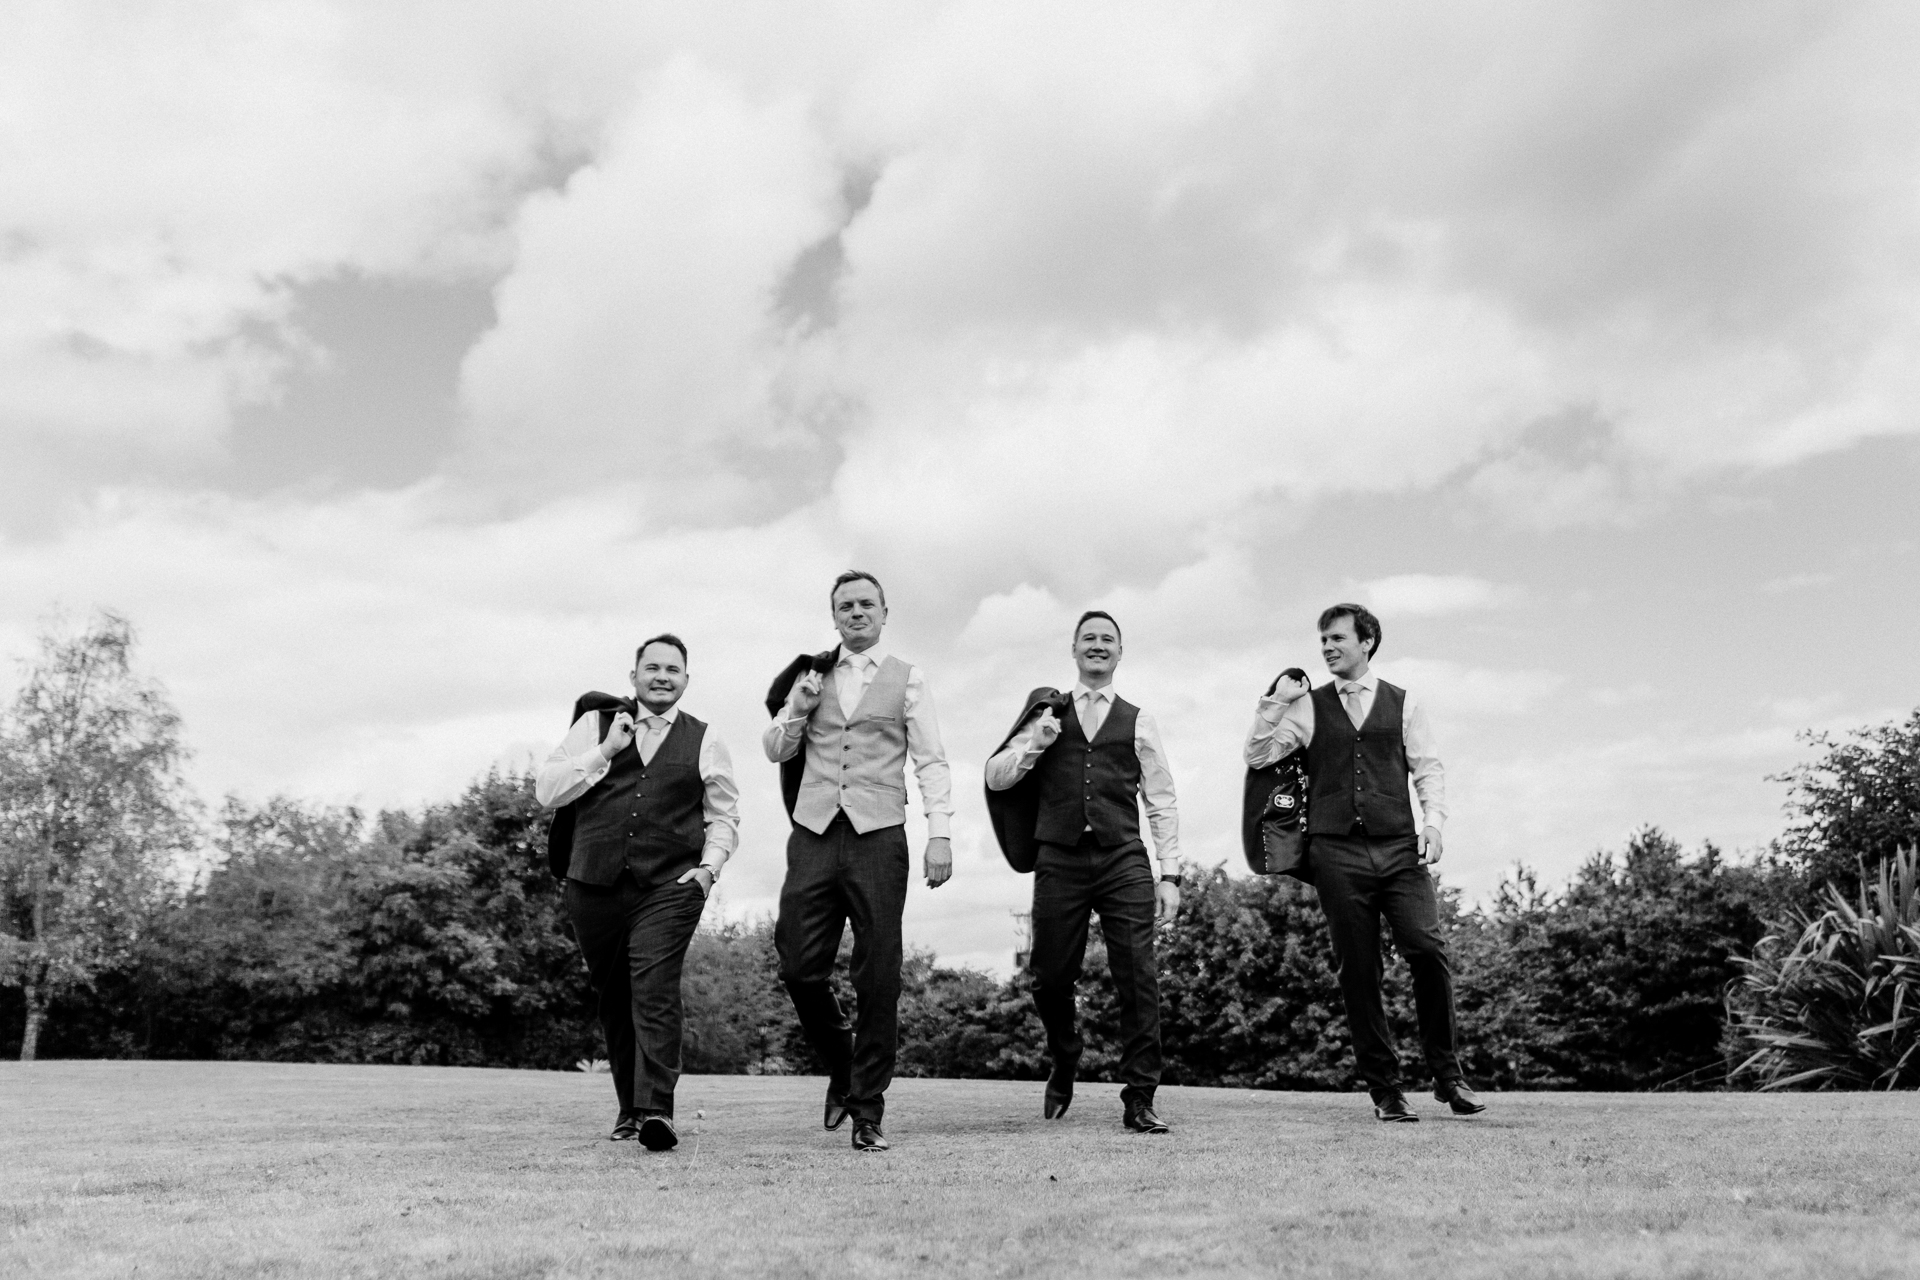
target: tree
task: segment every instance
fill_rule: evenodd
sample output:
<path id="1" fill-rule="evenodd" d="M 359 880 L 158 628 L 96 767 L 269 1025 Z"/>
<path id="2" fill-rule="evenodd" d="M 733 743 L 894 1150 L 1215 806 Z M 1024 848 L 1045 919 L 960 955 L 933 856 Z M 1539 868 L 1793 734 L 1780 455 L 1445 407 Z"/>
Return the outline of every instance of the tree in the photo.
<path id="1" fill-rule="evenodd" d="M 136 675 L 131 661 L 136 638 L 128 622 L 103 611 L 79 634 L 43 633 L 38 657 L 27 664 L 24 686 L 0 725 L 0 982 L 22 988 L 26 1010 L 20 1060 L 33 1060 L 51 1001 L 70 990 L 85 987 L 126 960 L 139 935 L 139 924 L 170 858 L 192 845 L 192 802 L 178 771 L 184 757 L 179 718 L 159 686 Z"/>
<path id="2" fill-rule="evenodd" d="M 1825 753 L 1818 759 L 1772 778 L 1789 784 L 1789 826 L 1779 850 L 1801 870 L 1806 882 L 1800 905 L 1804 914 L 1818 914 L 1828 903 L 1823 885 L 1831 884 L 1849 901 L 1863 888 L 1862 873 L 1896 857 L 1899 848 L 1920 844 L 1920 708 L 1905 720 L 1854 731 L 1838 742 L 1826 733 L 1808 732 L 1801 738 Z"/>
<path id="3" fill-rule="evenodd" d="M 1531 1028 L 1516 1050 L 1522 1082 L 1593 1089 L 1646 1089 L 1696 1075 L 1723 1078 L 1724 991 L 1741 972 L 1738 957 L 1762 937 L 1764 911 L 1775 895 L 1776 868 L 1728 863 L 1710 843 L 1692 860 L 1671 837 L 1651 826 L 1633 835 L 1620 857 L 1606 851 L 1592 855 L 1561 895 L 1542 894 L 1528 877 L 1502 891 L 1489 920 L 1500 936 L 1496 968 L 1484 977 L 1509 988 L 1504 998 Z"/>

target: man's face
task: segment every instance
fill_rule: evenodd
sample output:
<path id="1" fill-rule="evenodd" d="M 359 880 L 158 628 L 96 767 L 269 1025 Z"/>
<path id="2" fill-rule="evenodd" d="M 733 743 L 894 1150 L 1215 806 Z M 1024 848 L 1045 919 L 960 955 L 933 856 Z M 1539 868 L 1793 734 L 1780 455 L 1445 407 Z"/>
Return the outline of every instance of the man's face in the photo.
<path id="1" fill-rule="evenodd" d="M 639 655 L 632 677 L 636 698 L 651 714 L 662 714 L 673 707 L 682 696 L 689 680 L 685 660 L 677 647 L 663 642 L 654 642 L 646 646 Z"/>
<path id="2" fill-rule="evenodd" d="M 1110 620 L 1096 617 L 1087 619 L 1079 628 L 1072 643 L 1072 654 L 1080 674 L 1089 687 L 1096 687 L 1110 679 L 1123 653 L 1118 630 Z"/>
<path id="3" fill-rule="evenodd" d="M 1320 633 L 1322 653 L 1330 672 L 1337 677 L 1352 678 L 1365 672 L 1368 664 L 1367 648 L 1358 637 L 1352 616 L 1340 615 L 1333 619 Z"/>
<path id="4" fill-rule="evenodd" d="M 887 616 L 877 585 L 869 579 L 855 579 L 842 584 L 834 590 L 832 600 L 832 616 L 844 647 L 853 652 L 864 652 L 878 642 Z"/>

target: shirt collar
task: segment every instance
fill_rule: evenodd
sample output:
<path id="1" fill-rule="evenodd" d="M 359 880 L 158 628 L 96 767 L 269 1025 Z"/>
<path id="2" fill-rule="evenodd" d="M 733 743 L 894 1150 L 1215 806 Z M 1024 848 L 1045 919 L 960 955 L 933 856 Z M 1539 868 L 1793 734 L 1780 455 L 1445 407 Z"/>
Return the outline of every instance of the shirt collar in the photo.
<path id="1" fill-rule="evenodd" d="M 655 713 L 642 702 L 638 706 L 638 714 L 636 718 L 641 724 L 645 724 L 648 720 L 658 714 L 660 718 L 665 720 L 669 729 L 677 719 L 679 712 L 678 704 L 663 713 Z"/>
<path id="2" fill-rule="evenodd" d="M 1103 699 L 1110 702 L 1117 696 L 1114 688 L 1111 684 L 1099 690 L 1094 690 L 1085 685 L 1084 681 L 1076 681 L 1073 697 L 1076 701 L 1083 696 L 1090 696 L 1096 699 Z"/>
<path id="3" fill-rule="evenodd" d="M 864 660 L 871 662 L 876 668 L 884 662 L 887 656 L 879 643 L 859 655 L 842 647 L 838 665 L 846 666 L 852 669 L 858 669 Z"/>
<path id="4" fill-rule="evenodd" d="M 1336 688 L 1338 692 L 1345 692 L 1349 685 L 1357 684 L 1368 693 L 1375 693 L 1379 678 L 1370 667 L 1367 672 L 1356 680 L 1336 679 Z"/>

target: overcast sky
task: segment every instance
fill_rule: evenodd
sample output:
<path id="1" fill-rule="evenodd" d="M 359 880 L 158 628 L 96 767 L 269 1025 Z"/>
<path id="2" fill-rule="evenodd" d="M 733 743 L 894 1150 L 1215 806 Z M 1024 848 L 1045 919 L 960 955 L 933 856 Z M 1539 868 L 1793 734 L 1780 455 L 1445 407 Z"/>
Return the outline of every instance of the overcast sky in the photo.
<path id="1" fill-rule="evenodd" d="M 1920 8 L 1909 4 L 1087 4 L 97 3 L 21 0 L 0 21 L 0 649 L 24 657 L 49 607 L 121 609 L 185 716 L 202 793 L 416 806 L 551 748 L 579 691 L 621 688 L 636 638 L 670 628 L 692 645 L 688 707 L 729 740 L 743 779 L 744 842 L 721 887 L 729 912 L 773 908 L 787 827 L 757 741 L 766 682 L 793 653 L 831 644 L 825 589 L 849 565 L 876 572 L 891 599 L 890 647 L 928 671 L 956 772 L 956 880 L 909 897 L 908 940 L 1003 970 L 1029 884 L 1000 861 L 979 800 L 981 766 L 1030 686 L 1071 680 L 1066 634 L 1080 609 L 1108 607 L 1126 628 L 1120 692 L 1158 715 L 1176 772 L 1186 856 L 1236 867 L 1240 748 L 1256 693 L 1284 665 L 1321 673 L 1311 623 L 1335 599 L 1368 601 L 1386 624 L 1380 671 L 1429 698 L 1453 793 L 1444 878 L 1480 898 L 1519 860 L 1555 881 L 1642 823 L 1742 850 L 1775 836 L 1797 729 L 1875 724 L 1920 704 L 1920 95 Z"/>

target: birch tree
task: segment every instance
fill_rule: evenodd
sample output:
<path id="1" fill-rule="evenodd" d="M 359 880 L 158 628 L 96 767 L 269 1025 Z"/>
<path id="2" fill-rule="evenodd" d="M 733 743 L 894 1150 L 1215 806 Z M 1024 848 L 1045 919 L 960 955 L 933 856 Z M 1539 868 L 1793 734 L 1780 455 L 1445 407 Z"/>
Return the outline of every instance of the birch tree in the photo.
<path id="1" fill-rule="evenodd" d="M 42 634 L 37 656 L 27 662 L 19 694 L 0 722 L 0 982 L 23 988 L 25 1020 L 20 1059 L 33 1060 L 52 1002 L 126 960 L 171 857 L 190 846 L 192 804 L 179 770 L 185 756 L 178 717 L 160 686 L 137 675 L 131 663 L 135 638 L 127 620 L 103 611 L 76 634 L 55 626 Z"/>

